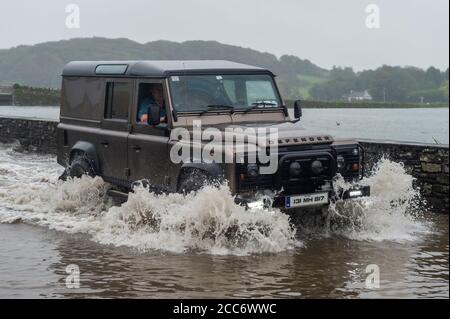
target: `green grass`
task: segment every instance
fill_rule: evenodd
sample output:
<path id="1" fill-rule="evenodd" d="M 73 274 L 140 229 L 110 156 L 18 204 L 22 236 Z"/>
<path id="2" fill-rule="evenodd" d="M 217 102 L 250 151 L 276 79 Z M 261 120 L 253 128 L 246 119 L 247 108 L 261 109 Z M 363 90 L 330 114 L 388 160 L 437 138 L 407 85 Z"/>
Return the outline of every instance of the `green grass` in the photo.
<path id="1" fill-rule="evenodd" d="M 323 83 L 327 81 L 327 77 L 323 77 L 304 75 L 299 75 L 298 78 L 302 83 L 298 89 L 298 91 L 299 95 L 303 97 L 304 99 L 308 99 L 311 98 L 310 93 L 309 94 L 310 89 L 314 87 L 315 85 Z"/>

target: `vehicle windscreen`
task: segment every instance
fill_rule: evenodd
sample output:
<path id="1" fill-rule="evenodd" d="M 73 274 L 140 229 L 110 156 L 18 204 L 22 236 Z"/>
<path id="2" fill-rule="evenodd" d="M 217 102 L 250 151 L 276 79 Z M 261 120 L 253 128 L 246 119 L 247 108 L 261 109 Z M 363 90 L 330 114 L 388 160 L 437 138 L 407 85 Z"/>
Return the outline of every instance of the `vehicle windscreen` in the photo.
<path id="1" fill-rule="evenodd" d="M 280 98 L 277 92 L 272 76 L 264 74 L 257 74 L 253 75 L 199 75 L 171 76 L 169 80 L 172 102 L 174 107 L 177 112 L 206 112 L 221 109 L 235 111 L 249 111 L 257 109 L 270 109 L 282 107 Z"/>

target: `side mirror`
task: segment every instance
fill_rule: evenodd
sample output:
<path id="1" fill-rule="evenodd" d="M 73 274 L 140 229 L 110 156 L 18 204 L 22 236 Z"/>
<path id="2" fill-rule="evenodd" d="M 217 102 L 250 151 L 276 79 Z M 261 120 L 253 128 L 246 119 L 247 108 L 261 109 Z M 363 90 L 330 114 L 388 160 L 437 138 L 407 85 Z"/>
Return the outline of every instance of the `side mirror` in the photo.
<path id="1" fill-rule="evenodd" d="M 148 122 L 147 120 L 148 125 L 155 126 L 160 124 L 161 110 L 160 106 L 156 105 L 151 105 L 148 110 Z"/>
<path id="2" fill-rule="evenodd" d="M 294 114 L 295 120 L 299 121 L 302 116 L 302 113 L 301 100 L 296 100 L 294 104 Z"/>

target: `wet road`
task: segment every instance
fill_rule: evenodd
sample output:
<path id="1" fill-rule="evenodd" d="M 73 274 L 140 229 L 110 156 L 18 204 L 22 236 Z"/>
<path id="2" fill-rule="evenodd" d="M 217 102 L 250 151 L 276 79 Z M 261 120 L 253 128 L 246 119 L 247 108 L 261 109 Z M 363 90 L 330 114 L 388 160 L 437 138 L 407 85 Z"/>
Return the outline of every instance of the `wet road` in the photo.
<path id="1" fill-rule="evenodd" d="M 419 242 L 404 243 L 355 241 L 341 238 L 318 238 L 307 240 L 304 247 L 288 252 L 250 256 L 216 256 L 197 254 L 139 253 L 130 249 L 107 246 L 96 244 L 83 236 L 65 234 L 39 227 L 20 224 L 10 225 L 0 225 L 0 298 L 77 298 L 81 297 L 154 298 L 228 298 L 236 297 L 313 298 L 448 298 L 448 217 L 438 216 L 435 221 L 442 226 L 439 233 L 426 236 Z M 80 289 L 66 289 L 66 266 L 76 264 L 80 269 Z M 376 264 L 380 269 L 380 289 L 367 289 L 365 283 L 367 277 L 366 266 Z"/>
<path id="2" fill-rule="evenodd" d="M 440 215 L 417 214 L 401 211 L 401 206 L 391 211 L 381 203 L 396 189 L 399 196 L 408 197 L 411 190 L 408 186 L 410 179 L 394 163 L 385 163 L 369 182 L 373 188 L 376 205 L 367 207 L 357 227 L 337 227 L 322 226 L 318 229 L 304 228 L 292 232 L 278 212 L 256 212 L 247 214 L 232 206 L 223 193 L 210 190 L 193 198 L 134 196 L 124 207 L 111 207 L 102 200 L 102 184 L 95 181 L 76 181 L 71 184 L 60 185 L 55 182 L 59 169 L 51 157 L 15 153 L 9 145 L 0 148 L 0 273 L 0 298 L 77 298 L 81 297 L 110 298 L 228 298 L 236 297 L 319 298 L 449 298 L 449 257 L 448 216 Z M 242 242 L 228 241 L 219 236 L 202 242 L 196 237 L 206 224 L 214 225 L 231 220 L 241 227 Z M 66 287 L 67 269 L 68 265 L 78 265 L 80 272 L 80 286 L 77 290 Z M 376 288 L 366 287 L 366 267 L 375 264 L 380 270 L 380 287 Z M 142 225 L 136 218 L 149 211 L 159 222 L 158 230 Z M 264 224 L 270 235 L 255 232 L 255 225 Z M 194 221 L 203 220 L 202 225 L 194 224 L 191 233 L 187 229 L 189 217 Z M 180 215 L 185 217 L 183 227 L 179 227 Z M 159 210 L 157 219 L 154 207 L 146 202 L 152 202 Z"/>

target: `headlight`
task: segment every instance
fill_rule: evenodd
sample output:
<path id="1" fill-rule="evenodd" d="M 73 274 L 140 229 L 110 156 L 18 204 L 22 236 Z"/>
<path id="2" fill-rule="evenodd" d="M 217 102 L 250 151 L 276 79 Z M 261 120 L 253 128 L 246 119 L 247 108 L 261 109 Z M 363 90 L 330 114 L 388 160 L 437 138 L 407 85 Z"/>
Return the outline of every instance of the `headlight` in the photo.
<path id="1" fill-rule="evenodd" d="M 300 163 L 296 162 L 292 162 L 289 169 L 290 175 L 295 177 L 300 175 L 301 171 L 301 167 Z"/>
<path id="2" fill-rule="evenodd" d="M 312 172 L 316 175 L 321 175 L 319 174 L 323 173 L 324 169 L 322 162 L 318 160 L 315 160 L 311 165 Z"/>
<path id="3" fill-rule="evenodd" d="M 338 170 L 343 170 L 341 169 L 345 168 L 345 159 L 342 155 L 338 155 L 337 158 L 337 166 Z"/>
<path id="4" fill-rule="evenodd" d="M 259 166 L 256 164 L 248 164 L 247 169 L 247 175 L 250 177 L 255 177 L 259 175 Z"/>

